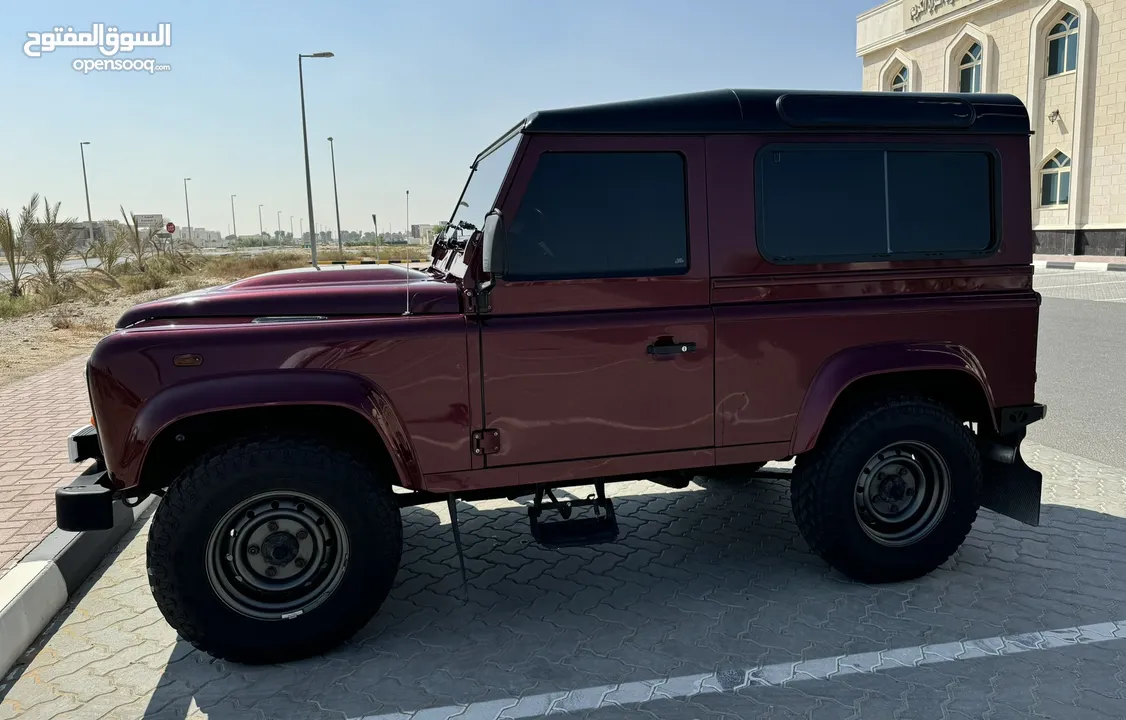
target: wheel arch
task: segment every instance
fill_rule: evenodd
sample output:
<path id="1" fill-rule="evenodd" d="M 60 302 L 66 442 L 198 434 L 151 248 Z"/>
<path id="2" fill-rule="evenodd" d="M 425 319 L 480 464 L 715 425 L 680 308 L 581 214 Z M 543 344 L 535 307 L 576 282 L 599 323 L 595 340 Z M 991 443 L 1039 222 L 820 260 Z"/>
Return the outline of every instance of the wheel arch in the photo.
<path id="1" fill-rule="evenodd" d="M 122 487 L 138 486 L 146 490 L 165 488 L 186 463 L 214 445 L 239 437 L 266 432 L 296 432 L 320 438 L 364 455 L 404 487 L 418 488 L 422 478 L 415 450 L 391 401 L 380 388 L 361 376 L 337 371 L 297 371 L 287 370 L 249 375 L 234 375 L 174 385 L 153 396 L 142 406 L 135 419 L 114 480 Z"/>
<path id="2" fill-rule="evenodd" d="M 992 429 L 996 428 L 995 405 L 984 370 L 972 352 L 963 346 L 947 343 L 914 343 L 864 346 L 844 350 L 831 357 L 818 370 L 805 395 L 791 440 L 791 450 L 794 455 L 809 451 L 815 446 L 823 428 L 863 399 L 875 395 L 918 394 L 946 404 L 963 420 L 983 424 Z"/>

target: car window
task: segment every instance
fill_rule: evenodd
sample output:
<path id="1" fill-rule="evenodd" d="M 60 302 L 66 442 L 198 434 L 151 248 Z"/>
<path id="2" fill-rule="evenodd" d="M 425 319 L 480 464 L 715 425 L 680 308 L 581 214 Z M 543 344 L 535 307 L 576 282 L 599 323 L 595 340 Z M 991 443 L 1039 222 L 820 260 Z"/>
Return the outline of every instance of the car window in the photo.
<path id="1" fill-rule="evenodd" d="M 655 276 L 685 273 L 688 268 L 688 247 L 685 166 L 683 155 L 673 152 L 622 152 L 616 153 L 552 152 L 541 155 L 514 217 L 506 229 L 503 277 L 513 280 L 538 280 L 575 278 Z"/>
<path id="2" fill-rule="evenodd" d="M 983 151 L 934 149 L 910 150 L 868 146 L 807 146 L 768 147 L 758 154 L 756 178 L 757 241 L 763 256 L 775 262 L 819 262 L 905 259 L 940 256 L 959 257 L 987 254 L 996 246 L 996 215 L 994 210 L 998 179 L 992 155 Z"/>

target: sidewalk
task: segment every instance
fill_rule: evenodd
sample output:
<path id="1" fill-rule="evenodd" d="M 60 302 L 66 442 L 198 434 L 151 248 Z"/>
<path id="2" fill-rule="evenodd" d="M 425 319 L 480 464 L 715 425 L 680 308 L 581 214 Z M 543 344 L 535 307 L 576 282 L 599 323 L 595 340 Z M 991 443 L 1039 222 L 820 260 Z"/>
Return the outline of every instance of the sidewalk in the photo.
<path id="1" fill-rule="evenodd" d="M 87 423 L 90 413 L 83 373 L 84 356 L 67 361 L 50 370 L 37 374 L 11 385 L 0 386 L 0 577 L 55 529 L 54 488 L 71 481 L 81 468 L 68 462 L 66 454 L 66 438 L 71 431 Z"/>
<path id="2" fill-rule="evenodd" d="M 1034 265 L 1038 268 L 1067 269 L 1106 271 L 1126 271 L 1126 257 L 1122 256 L 1055 255 L 1034 254 Z"/>

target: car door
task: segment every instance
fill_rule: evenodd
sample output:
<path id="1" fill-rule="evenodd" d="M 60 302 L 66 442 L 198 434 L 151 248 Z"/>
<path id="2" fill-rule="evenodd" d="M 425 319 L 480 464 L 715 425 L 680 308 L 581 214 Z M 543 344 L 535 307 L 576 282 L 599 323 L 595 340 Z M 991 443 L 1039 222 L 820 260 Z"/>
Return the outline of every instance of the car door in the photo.
<path id="1" fill-rule="evenodd" d="M 488 467 L 705 449 L 714 447 L 713 320 L 710 307 L 703 139 L 696 137 L 588 138 L 544 135 L 532 136 L 501 207 L 504 220 L 502 259 L 488 311 L 480 320 L 482 391 L 486 429 L 500 431 L 499 449 L 484 458 Z"/>

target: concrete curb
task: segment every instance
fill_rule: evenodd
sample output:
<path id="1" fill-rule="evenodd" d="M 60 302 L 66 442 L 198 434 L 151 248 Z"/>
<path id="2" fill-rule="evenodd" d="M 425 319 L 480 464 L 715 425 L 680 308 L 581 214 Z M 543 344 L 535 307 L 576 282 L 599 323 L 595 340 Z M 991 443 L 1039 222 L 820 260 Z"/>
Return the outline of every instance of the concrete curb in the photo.
<path id="1" fill-rule="evenodd" d="M 1059 269 L 1089 271 L 1097 271 L 1126 272 L 1126 262 L 1120 263 L 1073 261 L 1069 262 L 1059 261 L 1033 260 L 1033 264 L 1036 269 Z"/>
<path id="2" fill-rule="evenodd" d="M 117 501 L 114 505 L 114 526 L 110 530 L 71 532 L 56 529 L 23 559 L 0 579 L 0 679 L 4 676 L 94 570 L 113 546 L 126 534 L 155 500 L 155 496 L 149 496 L 132 509 Z"/>

